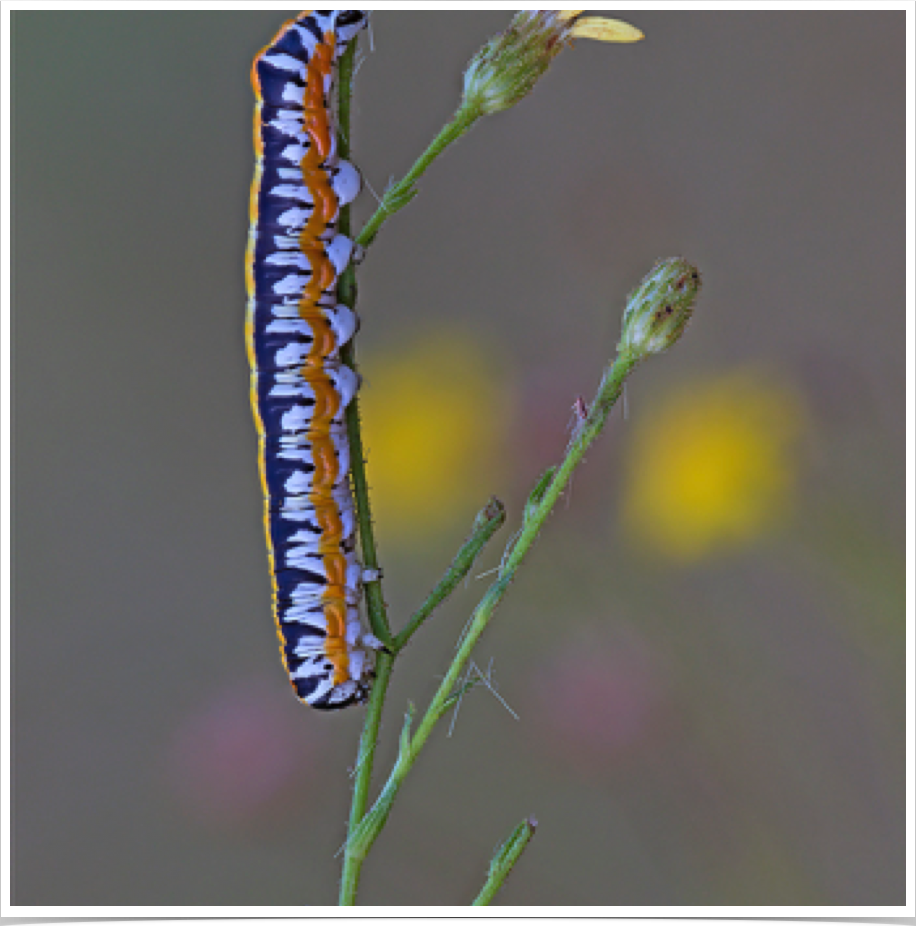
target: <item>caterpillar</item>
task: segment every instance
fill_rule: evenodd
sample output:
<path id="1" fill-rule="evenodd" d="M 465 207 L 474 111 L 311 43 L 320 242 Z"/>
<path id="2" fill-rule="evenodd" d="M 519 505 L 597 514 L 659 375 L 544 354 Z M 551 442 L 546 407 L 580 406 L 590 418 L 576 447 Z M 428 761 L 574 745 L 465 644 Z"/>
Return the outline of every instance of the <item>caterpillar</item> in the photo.
<path id="1" fill-rule="evenodd" d="M 358 608 L 363 574 L 355 552 L 355 513 L 349 478 L 349 449 L 344 415 L 360 384 L 357 374 L 340 361 L 340 348 L 353 337 L 358 323 L 353 312 L 336 300 L 337 279 L 354 258 L 354 243 L 336 231 L 340 208 L 356 199 L 363 183 L 357 169 L 337 156 L 335 122 L 331 107 L 336 64 L 368 21 L 368 10 L 306 11 L 284 25 L 270 44 L 256 56 L 251 70 L 256 99 L 254 140 L 257 162 L 250 200 L 250 227 L 246 260 L 247 291 L 246 342 L 251 374 L 250 397 L 258 435 L 260 476 L 265 500 L 264 518 L 272 587 L 272 607 L 283 663 L 298 699 L 318 709 L 333 710 L 366 700 L 370 688 L 378 641 L 363 629 Z"/>

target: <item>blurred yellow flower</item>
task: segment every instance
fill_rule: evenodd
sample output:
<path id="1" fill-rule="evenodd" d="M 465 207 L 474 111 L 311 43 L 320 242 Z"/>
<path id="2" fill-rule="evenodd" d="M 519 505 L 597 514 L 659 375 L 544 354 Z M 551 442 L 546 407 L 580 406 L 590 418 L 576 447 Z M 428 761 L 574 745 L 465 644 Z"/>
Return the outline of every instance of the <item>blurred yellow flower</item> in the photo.
<path id="1" fill-rule="evenodd" d="M 374 512 L 384 539 L 426 536 L 460 519 L 469 520 L 493 493 L 500 459 L 499 442 L 507 411 L 505 393 L 493 371 L 498 367 L 481 355 L 480 346 L 457 334 L 440 332 L 409 347 L 367 359 L 360 365 L 365 381 L 361 402 Z"/>
<path id="2" fill-rule="evenodd" d="M 673 559 L 691 561 L 752 540 L 778 524 L 791 510 L 797 474 L 795 447 L 805 417 L 800 396 L 787 387 L 749 371 L 739 371 L 684 390 L 667 400 L 639 424 L 631 445 L 623 513 L 626 529 L 650 548 Z"/>

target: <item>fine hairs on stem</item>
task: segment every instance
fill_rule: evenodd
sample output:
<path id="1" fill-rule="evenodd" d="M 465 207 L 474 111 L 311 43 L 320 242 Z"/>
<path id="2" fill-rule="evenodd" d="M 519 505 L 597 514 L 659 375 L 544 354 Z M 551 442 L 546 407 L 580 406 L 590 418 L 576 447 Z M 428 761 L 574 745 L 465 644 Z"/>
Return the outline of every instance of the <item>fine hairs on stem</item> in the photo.
<path id="1" fill-rule="evenodd" d="M 339 897 L 340 906 L 356 905 L 363 864 L 386 823 L 401 788 L 440 721 L 478 681 L 468 670 L 476 647 L 580 463 L 605 426 L 632 372 L 643 360 L 674 345 L 689 324 L 700 287 L 700 273 L 683 259 L 660 260 L 628 299 L 623 318 L 623 332 L 617 352 L 604 373 L 593 401 L 582 409 L 579 423 L 562 459 L 544 475 L 531 492 L 519 528 L 507 546 L 495 577 L 473 612 L 451 662 L 427 708 L 419 712 L 410 705 L 401 728 L 397 758 L 376 800 L 370 798 L 378 738 L 393 669 L 401 651 L 470 573 L 481 554 L 508 517 L 502 504 L 494 498 L 478 513 L 469 536 L 441 580 L 398 633 L 392 632 L 383 595 L 371 511 L 358 402 L 354 401 L 347 410 L 347 425 L 352 451 L 352 477 L 363 562 L 375 579 L 364 586 L 370 626 L 385 648 L 378 655 L 375 682 L 369 699 L 355 766 L 352 800 Z M 507 109 L 526 96 L 547 70 L 554 57 L 577 37 L 609 42 L 637 42 L 643 35 L 631 26 L 603 18 L 582 16 L 583 11 L 524 11 L 516 16 L 506 31 L 490 41 L 472 61 L 466 73 L 463 98 L 453 117 L 405 176 L 387 190 L 376 211 L 354 240 L 365 249 L 370 248 L 384 224 L 418 195 L 418 182 L 437 158 L 485 116 Z M 483 888 L 471 905 L 490 905 L 535 835 L 537 822 L 530 818 L 519 825 L 494 856 Z M 339 151 L 345 159 L 349 154 L 355 45 L 343 57 L 339 72 Z M 355 271 L 351 266 L 340 279 L 340 301 L 355 309 L 358 295 Z M 340 232 L 351 235 L 350 209 L 341 212 Z M 344 354 L 344 361 L 356 370 L 356 352 L 351 342 Z"/>

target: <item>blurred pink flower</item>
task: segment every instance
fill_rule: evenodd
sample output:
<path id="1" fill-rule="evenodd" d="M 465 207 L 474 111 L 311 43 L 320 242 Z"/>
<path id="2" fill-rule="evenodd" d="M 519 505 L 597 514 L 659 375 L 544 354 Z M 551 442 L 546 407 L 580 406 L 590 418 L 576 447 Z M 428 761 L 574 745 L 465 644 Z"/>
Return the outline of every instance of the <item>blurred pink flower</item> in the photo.
<path id="1" fill-rule="evenodd" d="M 627 759 L 638 754 L 661 734 L 668 701 L 668 683 L 661 661 L 645 641 L 634 636 L 622 634 L 601 639 L 582 639 L 572 642 L 558 652 L 549 667 L 544 669 L 537 683 L 542 706 L 540 714 L 547 729 L 544 741 L 551 754 L 560 748 L 564 761 L 573 760 L 585 765 Z"/>
<path id="2" fill-rule="evenodd" d="M 232 828 L 271 818 L 297 793 L 304 793 L 310 774 L 314 773 L 323 738 L 320 727 L 296 722 L 295 703 L 290 709 L 288 693 L 281 686 L 249 681 L 215 694 L 191 711 L 175 732 L 168 754 L 167 778 L 172 792 L 185 809 L 206 823 Z"/>

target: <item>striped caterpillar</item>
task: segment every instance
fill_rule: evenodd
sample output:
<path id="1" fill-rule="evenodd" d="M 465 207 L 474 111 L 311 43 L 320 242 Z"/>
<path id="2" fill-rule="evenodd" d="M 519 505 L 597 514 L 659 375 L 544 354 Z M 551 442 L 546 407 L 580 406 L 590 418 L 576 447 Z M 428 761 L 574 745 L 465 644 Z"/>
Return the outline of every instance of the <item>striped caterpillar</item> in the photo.
<path id="1" fill-rule="evenodd" d="M 340 208 L 353 201 L 362 188 L 358 170 L 337 156 L 335 124 L 330 106 L 336 63 L 368 21 L 368 11 L 307 11 L 285 24 L 271 43 L 254 58 L 252 81 L 257 100 L 254 131 L 257 164 L 250 202 L 251 222 L 246 264 L 248 295 L 246 338 L 251 374 L 251 401 L 257 430 L 274 614 L 283 662 L 298 698 L 318 709 L 338 709 L 367 699 L 378 642 L 361 625 L 358 605 L 363 573 L 355 553 L 355 515 L 349 480 L 349 449 L 344 415 L 360 384 L 357 375 L 339 360 L 339 349 L 352 338 L 358 324 L 352 310 L 336 302 L 337 279 L 354 257 L 354 243 L 336 231 Z"/>

